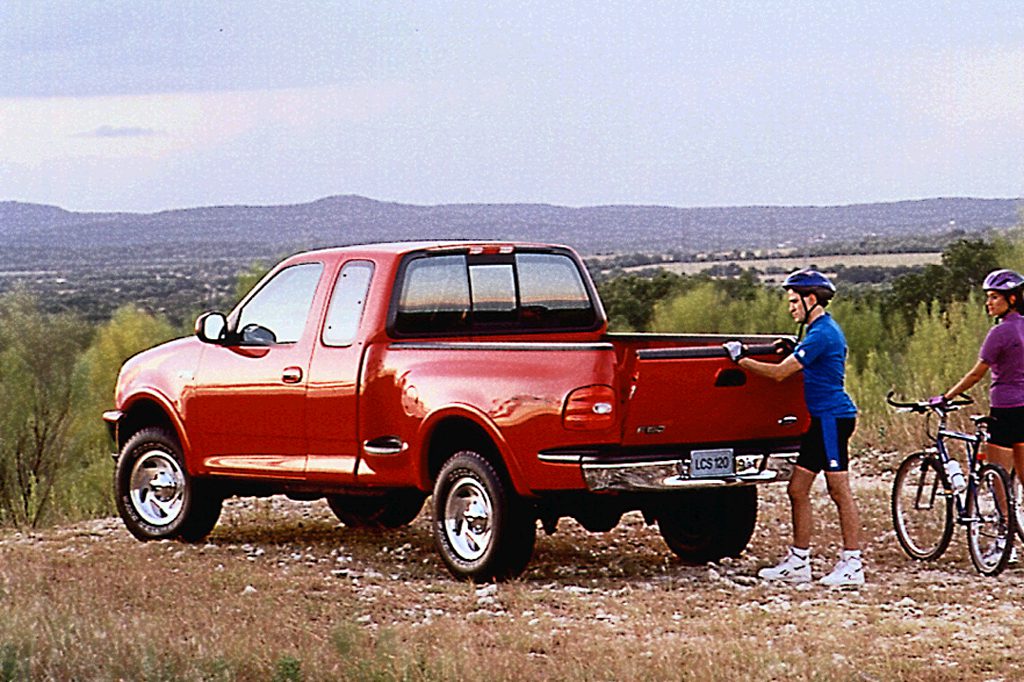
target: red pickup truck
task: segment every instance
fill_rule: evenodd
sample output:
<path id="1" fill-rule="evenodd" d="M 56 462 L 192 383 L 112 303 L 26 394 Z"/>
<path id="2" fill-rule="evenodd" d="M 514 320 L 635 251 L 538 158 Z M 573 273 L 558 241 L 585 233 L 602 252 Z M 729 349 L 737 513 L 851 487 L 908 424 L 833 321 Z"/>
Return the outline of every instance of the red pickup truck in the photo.
<path id="1" fill-rule="evenodd" d="M 567 247 L 514 243 L 395 243 L 320 250 L 292 256 L 274 268 L 228 315 L 206 312 L 196 322 L 196 334 L 143 352 L 126 362 L 117 381 L 116 409 L 103 415 L 117 444 L 115 483 L 117 507 L 130 532 L 140 539 L 202 539 L 213 529 L 226 496 L 283 494 L 299 499 L 323 498 L 346 526 L 397 527 L 412 521 L 432 493 L 433 530 L 442 560 L 456 577 L 482 580 L 511 577 L 523 572 L 533 552 L 538 522 L 551 533 L 561 517 L 573 517 L 591 531 L 610 531 L 626 511 L 637 510 L 658 527 L 670 549 L 688 563 L 738 555 L 747 545 L 757 517 L 757 484 L 783 479 L 808 421 L 799 376 L 777 383 L 746 373 L 727 360 L 720 336 L 609 333 L 602 305 L 578 256 Z M 768 336 L 739 337 L 765 359 L 781 359 Z"/>

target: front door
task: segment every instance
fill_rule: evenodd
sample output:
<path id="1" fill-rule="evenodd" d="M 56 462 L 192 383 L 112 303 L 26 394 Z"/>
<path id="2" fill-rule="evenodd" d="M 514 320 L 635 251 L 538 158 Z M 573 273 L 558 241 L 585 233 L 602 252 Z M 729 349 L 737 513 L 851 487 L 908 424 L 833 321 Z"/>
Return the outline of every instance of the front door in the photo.
<path id="1" fill-rule="evenodd" d="M 186 397 L 183 411 L 195 449 L 201 458 L 204 468 L 212 473 L 259 474 L 272 477 L 297 478 L 303 475 L 307 447 L 305 402 L 310 358 L 315 340 L 318 315 L 312 315 L 319 281 L 324 269 L 321 263 L 309 262 L 283 268 L 265 281 L 234 316 L 233 333 L 228 345 L 209 345 L 205 347 L 195 377 L 194 388 Z"/>

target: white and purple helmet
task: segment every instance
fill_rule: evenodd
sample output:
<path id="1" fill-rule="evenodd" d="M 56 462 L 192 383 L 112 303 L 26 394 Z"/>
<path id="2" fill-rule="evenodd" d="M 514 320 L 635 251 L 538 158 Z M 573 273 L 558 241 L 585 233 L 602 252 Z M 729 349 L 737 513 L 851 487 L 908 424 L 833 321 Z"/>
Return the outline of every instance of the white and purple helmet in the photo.
<path id="1" fill-rule="evenodd" d="M 999 269 L 991 272 L 986 276 L 982 285 L 982 289 L 986 291 L 1008 292 L 1020 289 L 1024 283 L 1024 276 L 1012 270 L 1006 269 Z"/>

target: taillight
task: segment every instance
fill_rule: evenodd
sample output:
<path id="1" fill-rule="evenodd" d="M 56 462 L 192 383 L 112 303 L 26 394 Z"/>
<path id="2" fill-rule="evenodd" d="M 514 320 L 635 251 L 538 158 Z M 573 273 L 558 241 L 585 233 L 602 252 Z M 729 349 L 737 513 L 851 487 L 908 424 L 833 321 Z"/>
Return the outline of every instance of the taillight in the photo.
<path id="1" fill-rule="evenodd" d="M 615 394 L 612 388 L 606 385 L 594 385 L 579 388 L 571 392 L 567 398 L 563 410 L 563 424 L 566 429 L 575 430 L 594 430 L 610 428 L 614 423 L 616 418 L 615 411 Z"/>

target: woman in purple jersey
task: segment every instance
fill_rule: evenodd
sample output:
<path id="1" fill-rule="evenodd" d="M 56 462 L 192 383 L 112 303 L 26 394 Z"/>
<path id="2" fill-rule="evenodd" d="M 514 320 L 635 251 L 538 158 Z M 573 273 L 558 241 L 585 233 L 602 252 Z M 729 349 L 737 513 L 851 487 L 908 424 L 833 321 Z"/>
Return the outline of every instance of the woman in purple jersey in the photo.
<path id="1" fill-rule="evenodd" d="M 1024 471 L 1024 319 L 1021 315 L 1024 278 L 1018 272 L 1003 269 L 990 272 L 982 285 L 986 295 L 986 309 L 989 316 L 997 318 L 998 322 L 988 333 L 981 347 L 977 363 L 958 383 L 943 394 L 931 400 L 946 401 L 973 387 L 991 370 L 992 376 L 990 392 L 991 415 L 994 419 L 990 429 L 990 437 L 986 452 L 989 459 L 1010 471 L 1015 465 L 1018 472 Z"/>

